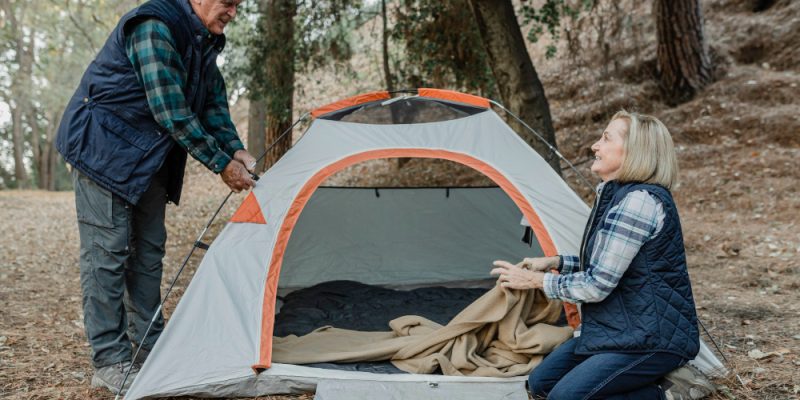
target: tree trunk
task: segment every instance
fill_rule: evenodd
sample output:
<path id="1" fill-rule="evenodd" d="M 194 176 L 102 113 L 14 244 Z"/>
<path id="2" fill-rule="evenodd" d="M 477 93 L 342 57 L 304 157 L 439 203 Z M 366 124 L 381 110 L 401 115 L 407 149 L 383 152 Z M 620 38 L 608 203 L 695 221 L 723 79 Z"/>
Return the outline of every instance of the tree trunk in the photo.
<path id="1" fill-rule="evenodd" d="M 295 56 L 294 19 L 297 9 L 296 0 L 263 0 L 259 7 L 262 11 L 258 26 L 259 36 L 253 43 L 254 49 L 252 63 L 255 67 L 252 86 L 250 119 L 257 122 L 252 129 L 260 130 L 266 127 L 266 134 L 263 144 L 268 147 L 273 144 L 291 126 L 294 85 L 294 62 Z M 270 168 L 291 146 L 293 136 L 289 133 L 267 153 L 260 168 Z M 258 125 L 260 120 L 264 125 Z"/>
<path id="2" fill-rule="evenodd" d="M 705 40 L 701 8 L 698 0 L 656 0 L 653 6 L 657 28 L 657 59 L 659 82 L 660 88 L 668 104 L 675 105 L 689 100 L 704 87 L 712 81 L 711 64 L 707 44 Z"/>
<path id="3" fill-rule="evenodd" d="M 14 159 L 14 174 L 17 188 L 27 188 L 29 184 L 29 178 L 24 163 L 24 150 L 25 142 L 22 122 L 23 116 L 30 101 L 30 93 L 26 88 L 31 86 L 31 77 L 33 48 L 32 44 L 26 48 L 24 38 L 25 33 L 20 25 L 26 10 L 25 3 L 18 9 L 13 9 L 11 3 L 6 0 L 0 3 L 8 21 L 15 52 L 15 61 L 18 66 L 18 71 L 11 76 L 11 96 L 14 105 L 9 104 L 11 109 L 12 135 L 12 140 Z M 14 13 L 18 11 L 19 15 Z"/>
<path id="4" fill-rule="evenodd" d="M 252 93 L 249 101 L 248 120 L 248 132 L 247 147 L 254 157 L 259 157 L 266 149 L 266 105 L 265 100 L 253 98 Z M 262 158 L 257 164 L 256 169 L 259 173 L 264 171 L 264 161 Z"/>
<path id="5" fill-rule="evenodd" d="M 540 134 L 547 142 L 556 148 L 555 135 L 548 103 L 543 88 L 527 50 L 514 10 L 511 0 L 469 0 L 502 99 L 505 106 Z M 512 120 L 508 123 L 520 136 L 546 160 L 557 173 L 561 175 L 559 158 L 548 147 L 516 121 Z"/>
<path id="6" fill-rule="evenodd" d="M 36 112 L 32 104 L 28 104 L 26 115 L 26 120 L 31 130 L 30 140 L 33 156 L 33 173 L 36 179 L 36 186 L 40 189 L 44 189 L 46 185 L 43 179 L 43 155 L 41 139 L 38 123 L 36 119 Z"/>
<path id="7" fill-rule="evenodd" d="M 54 141 L 57 129 L 60 123 L 61 117 L 63 113 L 63 108 L 59 108 L 52 113 L 49 120 L 50 122 L 45 130 L 46 134 L 42 149 L 42 157 L 40 181 L 45 183 L 39 186 L 44 189 L 52 191 L 56 191 L 56 164 L 58 159 L 58 155 L 54 146 Z"/>
<path id="8" fill-rule="evenodd" d="M 383 67 L 386 90 L 390 92 L 394 90 L 394 84 L 390 69 L 388 49 L 388 37 L 386 4 L 386 0 L 381 0 L 381 9 L 383 26 L 382 29 L 382 45 Z"/>
<path id="9" fill-rule="evenodd" d="M 27 188 L 29 184 L 27 172 L 24 165 L 24 158 L 23 153 L 25 141 L 24 143 L 22 121 L 22 108 L 20 104 L 15 102 L 14 106 L 11 107 L 12 123 L 12 139 L 14 159 L 14 174 L 17 188 L 20 189 Z"/>

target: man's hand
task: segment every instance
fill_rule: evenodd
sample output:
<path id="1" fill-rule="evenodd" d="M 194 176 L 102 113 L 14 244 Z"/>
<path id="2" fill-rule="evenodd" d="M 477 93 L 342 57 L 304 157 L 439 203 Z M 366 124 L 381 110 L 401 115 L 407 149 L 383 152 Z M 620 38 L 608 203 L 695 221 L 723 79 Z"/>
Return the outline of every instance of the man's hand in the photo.
<path id="1" fill-rule="evenodd" d="M 531 271 L 505 261 L 497 260 L 493 264 L 496 268 L 492 269 L 490 275 L 499 275 L 498 282 L 502 287 L 513 289 L 534 289 L 543 287 L 544 274 L 541 272 Z"/>
<path id="2" fill-rule="evenodd" d="M 544 257 L 524 258 L 520 263 L 516 264 L 517 267 L 534 271 L 538 271 L 542 272 L 547 271 L 551 269 L 557 269 L 559 264 L 559 259 L 558 255 L 553 257 Z"/>
<path id="3" fill-rule="evenodd" d="M 255 172 L 256 160 L 250 153 L 245 150 L 237 150 L 234 154 L 234 160 L 241 162 L 249 172 L 253 173 Z"/>
<path id="4" fill-rule="evenodd" d="M 248 190 L 255 186 L 255 182 L 251 177 L 249 172 L 241 162 L 234 159 L 229 162 L 229 163 L 220 174 L 223 181 L 231 190 L 237 193 L 243 190 Z"/>

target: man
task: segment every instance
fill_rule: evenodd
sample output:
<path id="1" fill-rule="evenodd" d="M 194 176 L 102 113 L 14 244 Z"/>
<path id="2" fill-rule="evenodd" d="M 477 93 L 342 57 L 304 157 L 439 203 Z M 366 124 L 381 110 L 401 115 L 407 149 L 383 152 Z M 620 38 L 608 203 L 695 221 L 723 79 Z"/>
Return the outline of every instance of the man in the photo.
<path id="1" fill-rule="evenodd" d="M 57 135 L 57 148 L 72 167 L 80 241 L 80 270 L 85 330 L 91 346 L 94 367 L 93 386 L 119 390 L 125 373 L 132 361 L 132 348 L 141 345 L 142 349 L 123 390 L 134 380 L 139 363 L 154 344 L 163 328 L 163 319 L 159 315 L 146 339 L 142 336 L 160 304 L 160 287 L 166 236 L 164 218 L 166 202 L 179 203 L 187 153 L 214 172 L 234 191 L 249 190 L 255 183 L 250 176 L 256 160 L 244 149 L 229 115 L 226 89 L 215 59 L 225 45 L 224 28 L 235 16 L 240 0 L 151 0 L 123 16 L 94 61 L 88 67 L 75 94 L 68 104 Z"/>

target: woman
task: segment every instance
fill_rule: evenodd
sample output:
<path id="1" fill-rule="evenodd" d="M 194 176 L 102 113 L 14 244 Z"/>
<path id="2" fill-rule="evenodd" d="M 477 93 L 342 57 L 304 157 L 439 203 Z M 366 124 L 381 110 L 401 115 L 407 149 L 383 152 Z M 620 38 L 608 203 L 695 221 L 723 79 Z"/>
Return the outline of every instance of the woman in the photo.
<path id="1" fill-rule="evenodd" d="M 499 284 L 512 289 L 542 288 L 548 297 L 579 304 L 582 322 L 574 337 L 557 348 L 529 376 L 529 388 L 533 395 L 556 399 L 662 399 L 666 397 L 658 383 L 663 376 L 695 357 L 700 347 L 694 302 L 688 275 L 679 216 L 669 189 L 676 183 L 677 163 L 671 137 L 666 127 L 655 117 L 621 111 L 614 116 L 598 141 L 591 146 L 595 156 L 591 170 L 602 179 L 581 245 L 580 254 L 540 258 L 527 258 L 517 265 L 497 260 L 491 274 L 499 275 Z M 556 268 L 561 274 L 545 272 Z"/>

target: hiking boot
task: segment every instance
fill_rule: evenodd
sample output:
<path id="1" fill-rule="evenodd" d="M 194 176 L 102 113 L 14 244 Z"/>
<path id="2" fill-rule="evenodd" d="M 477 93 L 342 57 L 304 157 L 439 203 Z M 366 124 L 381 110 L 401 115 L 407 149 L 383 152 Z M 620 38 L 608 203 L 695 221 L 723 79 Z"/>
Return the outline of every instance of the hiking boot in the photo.
<path id="1" fill-rule="evenodd" d="M 94 387 L 104 387 L 110 390 L 112 393 L 117 394 L 125 376 L 126 371 L 131 365 L 131 361 L 125 361 L 97 369 L 92 377 L 91 386 Z M 120 394 L 125 394 L 138 373 L 139 369 L 136 365 L 134 365 L 124 385 Z"/>
<path id="2" fill-rule="evenodd" d="M 694 400 L 701 399 L 711 394 L 715 391 L 715 387 L 707 378 L 707 377 L 694 367 L 688 364 L 675 370 L 668 374 L 664 379 L 663 386 L 667 400 Z"/>

